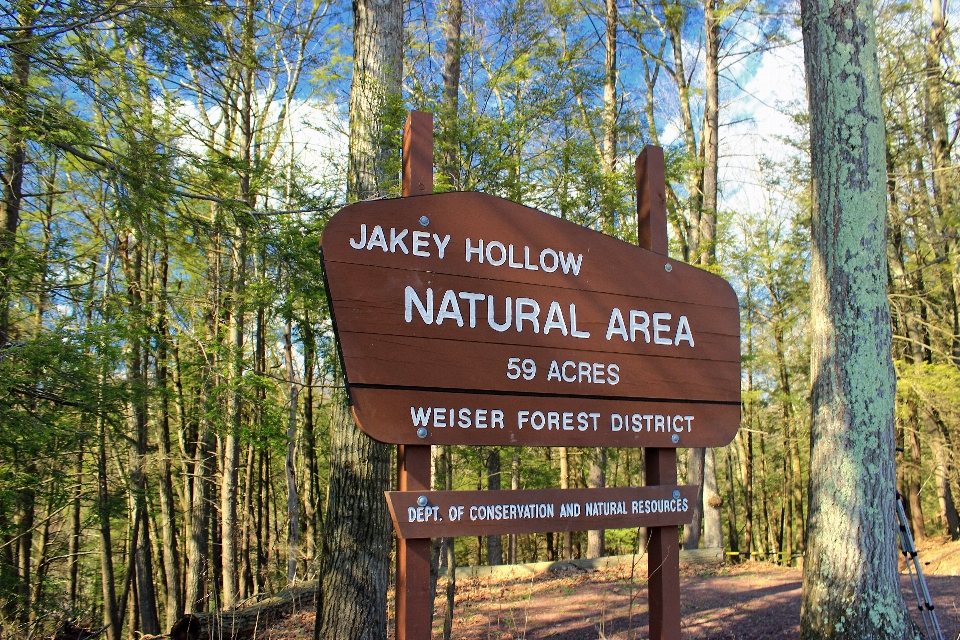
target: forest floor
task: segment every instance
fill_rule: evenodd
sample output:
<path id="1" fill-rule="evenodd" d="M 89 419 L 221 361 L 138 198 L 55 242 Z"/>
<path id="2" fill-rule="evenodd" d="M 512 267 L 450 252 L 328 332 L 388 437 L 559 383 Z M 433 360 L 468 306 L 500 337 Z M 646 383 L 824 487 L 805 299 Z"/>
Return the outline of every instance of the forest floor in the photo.
<path id="1" fill-rule="evenodd" d="M 458 579 L 453 638 L 475 640 L 529 640 L 551 638 L 566 640 L 628 639 L 649 637 L 644 566 L 637 566 L 631 577 L 630 566 L 590 571 L 565 567 L 562 572 L 551 572 L 525 578 L 485 577 Z M 746 564 L 685 567 L 681 570 L 681 598 L 682 634 L 685 639 L 749 640 L 799 637 L 801 570 L 756 562 Z M 960 628 L 960 545 L 933 539 L 920 546 L 920 557 L 944 635 L 949 639 L 957 638 Z M 263 640 L 298 640 L 311 637 L 315 612 L 308 607 L 257 636 Z M 445 602 L 442 579 L 437 600 L 438 613 L 433 636 L 440 639 Z M 901 580 L 906 601 L 916 613 L 916 598 L 905 570 Z"/>

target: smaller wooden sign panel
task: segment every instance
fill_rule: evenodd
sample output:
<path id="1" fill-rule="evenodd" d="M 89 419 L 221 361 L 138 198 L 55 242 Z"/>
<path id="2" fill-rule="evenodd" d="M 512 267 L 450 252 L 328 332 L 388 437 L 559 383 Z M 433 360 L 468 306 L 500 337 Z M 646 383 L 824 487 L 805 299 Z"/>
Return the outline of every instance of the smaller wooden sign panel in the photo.
<path id="1" fill-rule="evenodd" d="M 594 530 L 618 528 L 674 526 L 691 523 L 699 486 L 659 485 L 655 486 L 590 489 L 503 490 L 499 491 L 389 491 L 385 493 L 398 537 L 403 539 Z"/>

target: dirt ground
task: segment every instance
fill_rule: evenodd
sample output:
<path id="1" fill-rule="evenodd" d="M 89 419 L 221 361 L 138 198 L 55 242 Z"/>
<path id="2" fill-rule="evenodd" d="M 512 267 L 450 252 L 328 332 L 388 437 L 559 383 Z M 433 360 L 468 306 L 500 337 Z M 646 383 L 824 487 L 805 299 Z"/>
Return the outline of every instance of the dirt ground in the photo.
<path id="1" fill-rule="evenodd" d="M 548 573 L 525 579 L 479 578 L 458 580 L 453 637 L 459 640 L 530 640 L 551 638 L 561 640 L 624 640 L 649 637 L 644 566 L 638 566 L 631 577 L 630 567 L 591 572 L 568 569 L 563 573 Z M 760 563 L 748 565 L 684 568 L 681 573 L 682 636 L 686 639 L 746 640 L 796 638 L 799 633 L 801 570 Z M 944 636 L 951 640 L 960 635 L 960 543 L 933 541 L 920 548 L 920 555 Z M 258 637 L 273 640 L 293 640 L 311 637 L 315 612 L 307 608 Z M 904 572 L 901 580 L 905 599 L 915 612 L 916 621 L 922 626 L 909 576 Z M 441 626 L 445 603 L 441 582 L 434 638 L 442 638 Z"/>

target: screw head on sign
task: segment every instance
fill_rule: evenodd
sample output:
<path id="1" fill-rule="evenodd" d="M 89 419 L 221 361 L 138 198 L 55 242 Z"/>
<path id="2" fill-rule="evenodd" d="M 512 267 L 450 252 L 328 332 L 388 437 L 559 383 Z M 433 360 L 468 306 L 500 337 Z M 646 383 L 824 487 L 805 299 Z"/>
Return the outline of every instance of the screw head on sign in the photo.
<path id="1" fill-rule="evenodd" d="M 672 434 L 671 439 L 671 440 L 674 444 L 678 443 L 680 438 L 679 437 L 677 434 Z"/>
<path id="2" fill-rule="evenodd" d="M 418 497 L 417 502 L 418 506 L 422 507 L 426 507 L 428 504 L 428 500 L 426 496 L 422 495 Z"/>
<path id="3" fill-rule="evenodd" d="M 674 490 L 672 493 L 673 500 L 674 499 L 679 499 L 681 495 L 679 490 Z"/>
<path id="4" fill-rule="evenodd" d="M 669 264 L 665 264 L 664 267 L 665 271 L 669 273 L 672 272 L 672 265 L 668 263 Z"/>
<path id="5" fill-rule="evenodd" d="M 424 427 L 419 427 L 416 432 L 418 437 L 422 439 L 427 437 L 428 433 L 427 429 Z"/>
<path id="6" fill-rule="evenodd" d="M 430 222 L 429 218 L 426 216 L 421 216 L 419 219 L 419 224 L 424 227 L 428 226 Z"/>

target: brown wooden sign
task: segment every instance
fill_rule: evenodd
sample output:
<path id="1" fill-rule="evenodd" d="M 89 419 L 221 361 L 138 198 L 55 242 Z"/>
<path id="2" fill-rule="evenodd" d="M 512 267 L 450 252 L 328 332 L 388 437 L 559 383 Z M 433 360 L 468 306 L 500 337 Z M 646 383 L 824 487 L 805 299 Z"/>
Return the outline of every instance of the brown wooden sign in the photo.
<path id="1" fill-rule="evenodd" d="M 691 523 L 698 486 L 659 485 L 644 487 L 625 487 L 598 489 L 561 489 L 482 491 L 407 491 L 385 492 L 397 534 L 404 539 L 572 531 L 613 528 L 674 526 Z"/>
<path id="2" fill-rule="evenodd" d="M 740 391 L 739 315 L 737 298 L 729 284 L 715 275 L 516 203 L 480 193 L 448 193 L 353 204 L 332 217 L 323 234 L 322 254 L 338 338 L 355 417 L 361 429 L 380 441 L 404 444 L 464 444 L 544 446 L 715 447 L 730 443 L 739 425 Z"/>

